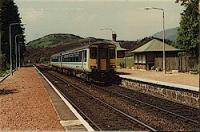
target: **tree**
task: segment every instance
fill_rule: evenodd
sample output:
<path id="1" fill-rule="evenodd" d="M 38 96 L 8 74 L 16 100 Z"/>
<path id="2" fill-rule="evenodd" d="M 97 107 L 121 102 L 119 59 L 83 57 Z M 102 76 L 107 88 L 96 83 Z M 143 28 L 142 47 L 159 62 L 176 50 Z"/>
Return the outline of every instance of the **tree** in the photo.
<path id="1" fill-rule="evenodd" d="M 187 51 L 193 56 L 198 56 L 198 49 L 199 37 L 198 39 L 199 31 L 199 23 L 200 21 L 199 16 L 199 12 L 198 8 L 199 0 L 177 0 L 175 1 L 181 3 L 181 5 L 185 7 L 185 9 L 181 14 L 180 28 L 179 26 L 178 31 L 178 32 L 176 40 L 176 47 L 183 49 Z"/>
<path id="2" fill-rule="evenodd" d="M 21 19 L 19 14 L 18 12 L 18 8 L 16 4 L 15 4 L 13 0 L 1 0 L 1 14 L 0 18 L 1 22 L 1 28 L 2 48 L 2 53 L 5 54 L 6 60 L 7 65 L 9 63 L 10 53 L 9 36 L 9 25 L 12 23 L 21 23 Z M 15 35 L 19 34 L 23 34 L 24 33 L 24 29 L 22 25 L 16 25 L 12 27 L 11 37 L 12 43 L 12 59 L 14 62 L 15 58 L 15 39 Z M 23 59 L 23 54 L 25 50 L 25 39 L 23 35 L 23 38 L 20 40 L 23 42 L 20 46 L 21 52 L 21 56 Z"/>

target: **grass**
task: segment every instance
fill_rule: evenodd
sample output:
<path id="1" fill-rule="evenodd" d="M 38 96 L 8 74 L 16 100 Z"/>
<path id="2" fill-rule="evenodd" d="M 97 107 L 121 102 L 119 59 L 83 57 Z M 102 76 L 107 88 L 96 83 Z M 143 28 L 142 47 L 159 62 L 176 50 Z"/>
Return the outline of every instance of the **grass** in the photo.
<path id="1" fill-rule="evenodd" d="M 0 77 L 4 77 L 7 73 L 8 75 L 8 71 L 6 70 L 0 70 Z"/>
<path id="2" fill-rule="evenodd" d="M 4 77 L 3 76 L 5 72 L 5 71 L 0 70 L 0 77 Z"/>

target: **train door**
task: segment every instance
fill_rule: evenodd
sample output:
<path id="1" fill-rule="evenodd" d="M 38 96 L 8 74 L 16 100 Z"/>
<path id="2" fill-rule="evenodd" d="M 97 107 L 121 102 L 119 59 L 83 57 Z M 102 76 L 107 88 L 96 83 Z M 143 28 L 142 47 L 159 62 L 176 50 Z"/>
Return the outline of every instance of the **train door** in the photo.
<path id="1" fill-rule="evenodd" d="M 104 47 L 99 47 L 99 69 L 102 71 L 106 71 L 108 66 L 108 48 Z"/>

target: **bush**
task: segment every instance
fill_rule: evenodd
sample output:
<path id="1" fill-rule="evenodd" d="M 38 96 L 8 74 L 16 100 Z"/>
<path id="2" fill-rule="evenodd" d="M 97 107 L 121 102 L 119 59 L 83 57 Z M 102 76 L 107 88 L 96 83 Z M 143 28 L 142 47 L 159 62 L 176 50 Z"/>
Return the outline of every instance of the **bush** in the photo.
<path id="1" fill-rule="evenodd" d="M 6 70 L 7 66 L 6 62 L 6 58 L 5 54 L 0 54 L 0 70 L 3 70 L 1 69 Z"/>
<path id="2" fill-rule="evenodd" d="M 190 71 L 191 74 L 196 74 L 200 73 L 200 64 L 198 64 L 194 66 Z"/>

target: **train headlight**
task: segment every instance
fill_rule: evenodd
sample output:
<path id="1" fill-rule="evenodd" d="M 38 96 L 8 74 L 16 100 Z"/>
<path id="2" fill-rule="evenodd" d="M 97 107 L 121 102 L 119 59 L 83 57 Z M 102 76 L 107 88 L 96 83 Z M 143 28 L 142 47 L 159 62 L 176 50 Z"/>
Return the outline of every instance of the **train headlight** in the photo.
<path id="1" fill-rule="evenodd" d="M 116 65 L 112 65 L 109 67 L 113 68 L 116 68 Z"/>
<path id="2" fill-rule="evenodd" d="M 98 67 L 94 66 L 89 67 L 92 69 L 96 69 Z"/>

